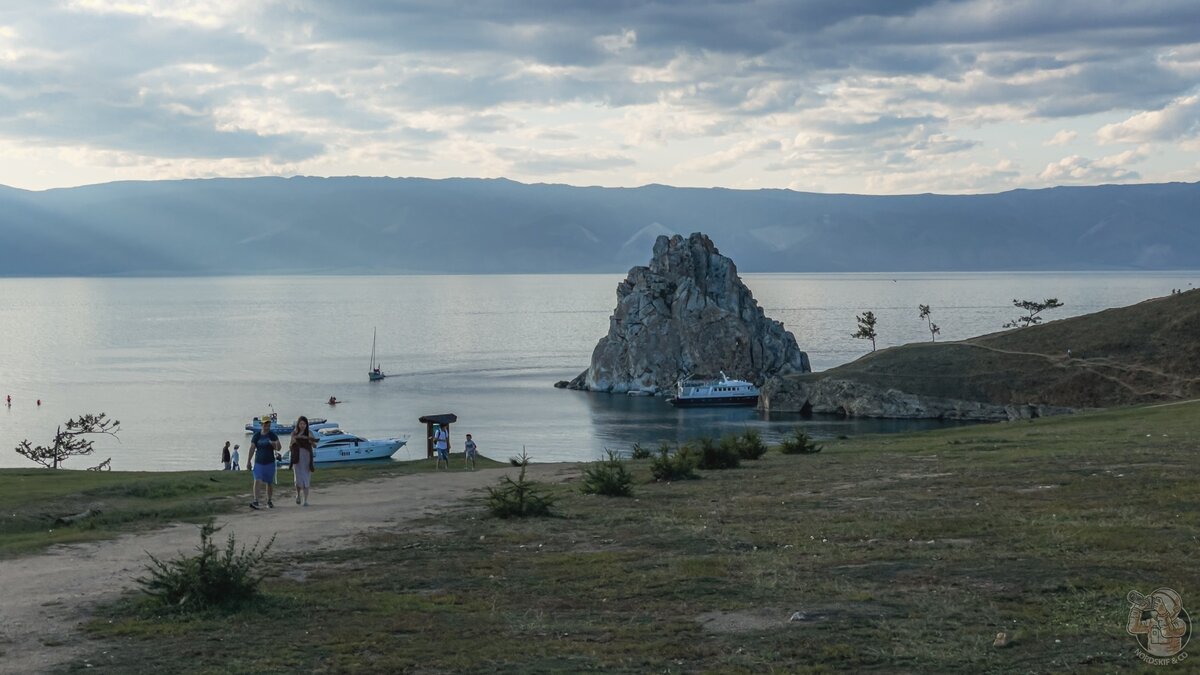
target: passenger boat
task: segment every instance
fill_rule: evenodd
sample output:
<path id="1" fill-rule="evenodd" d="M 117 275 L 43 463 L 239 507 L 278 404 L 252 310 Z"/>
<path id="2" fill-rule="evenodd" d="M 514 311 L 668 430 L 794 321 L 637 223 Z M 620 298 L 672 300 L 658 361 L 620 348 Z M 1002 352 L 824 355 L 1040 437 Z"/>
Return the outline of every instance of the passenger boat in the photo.
<path id="1" fill-rule="evenodd" d="M 337 427 L 314 429 L 314 434 L 318 439 L 314 454 L 314 463 L 326 463 L 344 461 L 355 461 L 390 458 L 407 443 L 407 438 L 366 439 L 347 433 Z M 289 461 L 289 452 L 285 446 L 279 463 L 286 465 Z"/>
<path id="2" fill-rule="evenodd" d="M 719 380 L 711 380 L 703 381 L 682 379 L 676 385 L 676 395 L 668 400 L 673 405 L 680 407 L 719 406 L 752 406 L 757 405 L 760 390 L 750 382 L 730 379 L 722 372 Z"/>
<path id="3" fill-rule="evenodd" d="M 278 421 L 278 417 L 276 413 L 271 413 L 269 416 L 271 420 L 271 430 L 278 435 L 284 435 L 291 434 L 294 430 L 294 422 L 286 422 L 282 423 Z M 249 423 L 245 425 L 245 430 L 250 433 L 255 433 L 261 431 L 261 418 L 255 416 Z M 330 425 L 326 418 L 309 418 L 310 428 L 316 429 L 317 425 Z M 331 426 L 337 426 L 334 422 Z"/>

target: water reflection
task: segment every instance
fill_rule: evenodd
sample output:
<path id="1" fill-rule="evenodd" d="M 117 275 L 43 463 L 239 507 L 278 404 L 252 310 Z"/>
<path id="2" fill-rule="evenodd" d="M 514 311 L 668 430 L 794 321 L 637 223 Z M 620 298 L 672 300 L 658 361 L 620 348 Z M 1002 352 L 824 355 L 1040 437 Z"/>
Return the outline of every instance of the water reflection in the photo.
<path id="1" fill-rule="evenodd" d="M 757 431 L 768 444 L 776 443 L 800 426 L 815 438 L 824 439 L 865 434 L 902 432 L 958 426 L 971 423 L 958 421 L 926 420 L 887 420 L 793 413 L 767 412 L 748 407 L 674 408 L 664 398 L 564 391 L 564 395 L 579 396 L 585 399 L 592 423 L 593 434 L 609 449 L 628 451 L 635 442 L 652 448 L 663 442 L 679 444 L 702 437 L 718 437 L 729 434 L 739 434 L 752 429 Z"/>

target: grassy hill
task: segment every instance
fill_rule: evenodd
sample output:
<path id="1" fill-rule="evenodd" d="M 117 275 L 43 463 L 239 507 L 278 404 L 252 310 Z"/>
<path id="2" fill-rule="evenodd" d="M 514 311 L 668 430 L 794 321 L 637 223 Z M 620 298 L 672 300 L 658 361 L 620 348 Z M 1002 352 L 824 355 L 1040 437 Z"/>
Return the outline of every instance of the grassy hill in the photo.
<path id="1" fill-rule="evenodd" d="M 1130 306 L 954 342 L 912 344 L 881 350 L 834 369 L 788 378 L 791 384 L 811 384 L 826 380 L 847 380 L 881 389 L 893 389 L 921 396 L 1004 405 L 1036 404 L 1077 408 L 1096 408 L 1200 397 L 1200 291 L 1188 291 Z"/>

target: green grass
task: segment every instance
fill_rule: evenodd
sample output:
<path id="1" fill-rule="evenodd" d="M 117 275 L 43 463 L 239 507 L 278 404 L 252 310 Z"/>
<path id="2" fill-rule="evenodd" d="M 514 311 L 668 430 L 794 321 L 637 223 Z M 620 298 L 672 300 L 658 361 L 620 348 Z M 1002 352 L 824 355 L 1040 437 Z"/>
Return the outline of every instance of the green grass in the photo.
<path id="1" fill-rule="evenodd" d="M 1183 594 L 1185 607 L 1200 600 L 1200 569 L 1194 564 L 1200 521 L 1200 405 L 1190 404 L 902 435 L 872 436 L 829 442 L 821 455 L 776 454 L 735 470 L 703 472 L 704 480 L 649 484 L 648 460 L 632 462 L 639 482 L 635 499 L 615 500 L 580 494 L 572 482 L 552 487 L 562 518 L 505 521 L 485 517 L 481 498 L 400 530 L 375 532 L 352 548 L 278 557 L 263 602 L 231 614 L 184 615 L 153 610 L 134 596 L 106 609 L 89 627 L 96 645 L 89 672 L 229 672 L 747 672 L 1107 672 L 1138 669 L 1133 639 L 1124 632 L 1127 590 L 1169 586 Z M 1011 648 L 994 649 L 991 642 L 999 630 L 1014 636 Z"/>
<path id="2" fill-rule="evenodd" d="M 252 477 L 249 471 L 131 472 L 99 472 L 32 468 L 28 469 L 0 469 L 0 558 L 32 552 L 54 544 L 76 543 L 112 537 L 122 533 L 158 527 L 175 522 L 201 522 L 211 516 L 241 508 L 251 489 Z M 428 471 L 435 467 L 432 459 L 412 462 L 374 462 L 342 467 L 319 467 L 317 481 L 328 483 Z M 94 515 L 68 525 L 57 519 L 89 511 Z M 505 466 L 480 457 L 479 468 Z M 290 481 L 290 474 L 283 470 L 279 479 L 282 485 Z"/>

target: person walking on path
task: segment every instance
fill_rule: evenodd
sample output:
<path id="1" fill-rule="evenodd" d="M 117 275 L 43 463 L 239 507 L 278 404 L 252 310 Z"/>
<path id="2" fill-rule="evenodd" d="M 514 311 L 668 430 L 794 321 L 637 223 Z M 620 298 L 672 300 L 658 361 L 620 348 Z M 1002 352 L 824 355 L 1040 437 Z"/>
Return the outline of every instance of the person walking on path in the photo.
<path id="1" fill-rule="evenodd" d="M 434 449 L 436 453 L 436 461 L 435 470 L 441 467 L 443 461 L 447 469 L 449 469 L 449 462 L 448 458 L 449 444 L 448 432 L 439 424 L 435 424 L 433 433 Z"/>
<path id="2" fill-rule="evenodd" d="M 295 424 L 289 447 L 290 451 L 289 465 L 293 472 L 296 495 L 295 499 L 296 503 L 307 507 L 312 473 L 315 469 L 314 454 L 317 439 L 310 432 L 308 419 L 304 416 L 300 416 Z M 301 499 L 301 492 L 303 492 L 303 503 Z"/>
<path id="3" fill-rule="evenodd" d="M 264 415 L 261 419 L 261 430 L 254 433 L 251 439 L 251 444 L 254 448 L 247 466 L 252 464 L 254 477 L 253 500 L 249 506 L 254 509 L 260 509 L 260 487 L 265 486 L 268 508 L 274 508 L 273 499 L 273 484 L 275 480 L 276 468 L 276 453 L 280 451 L 281 445 L 277 436 L 271 429 L 271 418 Z"/>
<path id="4" fill-rule="evenodd" d="M 221 462 L 223 466 L 223 470 L 227 471 L 231 470 L 231 464 L 230 441 L 226 441 L 221 453 Z"/>
<path id="5" fill-rule="evenodd" d="M 241 467 L 239 453 L 239 444 L 234 444 L 231 455 L 231 470 L 236 471 L 241 470 Z"/>
<path id="6" fill-rule="evenodd" d="M 465 469 L 468 465 L 471 470 L 475 470 L 475 462 L 477 451 L 477 446 L 472 438 L 472 434 L 467 433 L 464 448 Z"/>

